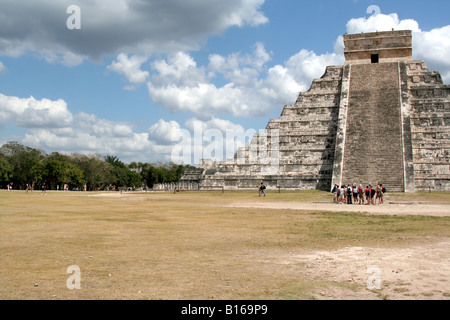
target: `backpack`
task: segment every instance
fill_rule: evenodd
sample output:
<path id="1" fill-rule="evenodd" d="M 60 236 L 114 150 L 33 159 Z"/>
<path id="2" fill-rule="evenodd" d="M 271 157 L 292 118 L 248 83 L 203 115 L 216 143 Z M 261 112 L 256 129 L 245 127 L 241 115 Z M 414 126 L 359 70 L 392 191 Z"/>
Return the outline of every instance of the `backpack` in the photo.
<path id="1" fill-rule="evenodd" d="M 382 187 L 382 190 L 383 194 L 386 193 L 386 188 L 384 187 Z"/>
<path id="2" fill-rule="evenodd" d="M 266 187 L 264 184 L 262 187 L 263 190 L 267 188 Z"/>

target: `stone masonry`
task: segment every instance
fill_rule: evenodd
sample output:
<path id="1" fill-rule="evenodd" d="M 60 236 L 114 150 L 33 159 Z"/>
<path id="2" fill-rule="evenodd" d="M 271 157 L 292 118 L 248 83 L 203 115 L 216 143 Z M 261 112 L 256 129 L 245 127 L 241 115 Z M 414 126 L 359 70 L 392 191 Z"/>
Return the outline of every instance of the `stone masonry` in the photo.
<path id="1" fill-rule="evenodd" d="M 279 119 L 270 120 L 264 132 L 254 136 L 249 146 L 237 151 L 234 159 L 219 163 L 204 160 L 197 169 L 188 170 L 179 183 L 192 189 L 203 190 L 219 188 L 228 189 L 255 189 L 262 181 L 269 189 L 330 190 L 333 184 L 360 183 L 364 185 L 382 183 L 389 191 L 410 192 L 425 190 L 450 191 L 450 85 L 444 85 L 439 72 L 429 72 L 424 62 L 412 60 L 412 31 L 392 31 L 344 35 L 346 63 L 342 66 L 328 66 L 322 78 L 314 80 L 308 92 L 302 92 L 294 105 L 285 106 Z"/>
<path id="2" fill-rule="evenodd" d="M 342 184 L 355 181 L 359 183 L 369 183 L 376 184 L 379 180 L 391 190 L 404 190 L 403 175 L 402 128 L 400 119 L 401 113 L 400 109 L 398 63 L 383 63 L 374 65 L 370 64 L 353 65 L 351 71 L 350 96 L 347 114 L 345 149 L 342 178 Z"/>

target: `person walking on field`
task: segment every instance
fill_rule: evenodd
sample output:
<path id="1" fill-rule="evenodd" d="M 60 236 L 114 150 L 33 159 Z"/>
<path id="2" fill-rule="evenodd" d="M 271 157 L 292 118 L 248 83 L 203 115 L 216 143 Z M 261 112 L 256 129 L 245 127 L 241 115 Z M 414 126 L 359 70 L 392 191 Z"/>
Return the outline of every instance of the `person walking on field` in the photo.
<path id="1" fill-rule="evenodd" d="M 344 203 L 345 197 L 345 190 L 344 185 L 341 185 L 341 188 L 339 190 L 340 195 L 339 198 L 339 203 L 342 204 Z"/>
<path id="2" fill-rule="evenodd" d="M 348 184 L 347 189 L 347 204 L 352 204 L 352 199 L 353 193 L 352 189 L 353 190 L 350 184 Z"/>
<path id="3" fill-rule="evenodd" d="M 364 204 L 364 189 L 361 184 L 360 184 L 358 188 L 359 203 L 360 205 Z"/>
<path id="4" fill-rule="evenodd" d="M 46 186 L 46 185 L 44 182 L 42 186 L 41 194 L 42 196 L 42 194 L 47 195 Z"/>
<path id="5" fill-rule="evenodd" d="M 365 192 L 366 200 L 366 204 L 370 204 L 370 199 L 371 193 L 369 187 L 370 186 L 366 186 Z"/>
<path id="6" fill-rule="evenodd" d="M 381 197 L 380 200 L 382 205 L 384 201 L 384 195 L 386 191 L 386 187 L 385 189 L 381 183 L 380 182 L 381 193 Z"/>
<path id="7" fill-rule="evenodd" d="M 376 202 L 378 202 L 378 204 L 381 204 L 382 198 L 382 189 L 380 185 L 378 184 L 376 188 Z"/>
<path id="8" fill-rule="evenodd" d="M 337 201 L 337 191 L 338 189 L 337 184 L 335 184 L 332 190 L 333 198 L 333 203 L 336 203 Z"/>
<path id="9" fill-rule="evenodd" d="M 338 203 L 339 205 L 340 201 L 340 197 L 341 191 L 340 193 L 340 188 L 337 184 L 336 186 L 336 203 Z"/>
<path id="10" fill-rule="evenodd" d="M 369 185 L 371 189 L 371 204 L 375 204 L 375 200 L 376 192 L 375 188 L 370 185 Z"/>
<path id="11" fill-rule="evenodd" d="M 261 184 L 261 191 L 264 196 L 265 198 L 266 196 L 265 191 L 266 187 L 262 182 Z"/>
<path id="12" fill-rule="evenodd" d="M 358 204 L 358 190 L 356 184 L 357 183 L 353 183 L 353 202 L 354 204 Z"/>
<path id="13" fill-rule="evenodd" d="M 261 182 L 259 186 L 259 196 L 260 198 L 262 193 L 263 194 L 265 198 L 266 195 L 264 190 L 266 189 L 265 185 Z"/>

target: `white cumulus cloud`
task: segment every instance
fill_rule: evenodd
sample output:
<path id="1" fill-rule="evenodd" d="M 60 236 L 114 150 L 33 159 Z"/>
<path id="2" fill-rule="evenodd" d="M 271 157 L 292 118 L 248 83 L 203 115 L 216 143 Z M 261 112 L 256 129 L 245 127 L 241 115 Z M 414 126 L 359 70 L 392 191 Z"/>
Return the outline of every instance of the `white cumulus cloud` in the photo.
<path id="1" fill-rule="evenodd" d="M 397 13 L 393 13 L 391 14 L 381 14 L 373 15 L 368 18 L 364 17 L 351 19 L 347 24 L 346 28 L 348 33 L 372 32 L 381 31 L 391 31 L 392 29 L 399 30 L 406 30 L 419 31 L 419 24 L 415 20 L 411 19 L 400 20 Z"/>
<path id="2" fill-rule="evenodd" d="M 149 135 L 149 140 L 154 142 L 159 145 L 163 145 L 165 146 L 172 145 L 179 142 L 179 137 L 183 135 L 181 127 L 177 122 L 172 120 L 167 122 L 161 119 L 159 121 L 150 127 L 148 131 Z"/>
<path id="3" fill-rule="evenodd" d="M 149 59 L 146 56 L 134 55 L 130 57 L 123 53 L 122 53 L 117 56 L 117 59 L 108 66 L 108 70 L 116 72 L 125 76 L 128 81 L 133 84 L 138 84 L 146 82 L 150 72 L 141 70 L 141 65 Z"/>
<path id="4" fill-rule="evenodd" d="M 434 71 L 439 71 L 441 74 L 445 83 L 450 83 L 450 25 L 440 28 L 436 28 L 426 32 L 424 31 L 414 33 L 413 42 L 413 53 L 414 57 L 425 61 L 428 67 Z"/>
<path id="5" fill-rule="evenodd" d="M 38 100 L 33 97 L 25 98 L 20 98 L 12 96 L 6 96 L 0 93 L 0 125 L 4 125 L 9 122 L 13 122 L 17 126 L 26 128 L 31 127 L 49 127 L 56 128 L 70 125 L 73 119 L 72 113 L 68 110 L 67 103 L 61 99 L 54 101 L 47 99 Z"/>
<path id="6" fill-rule="evenodd" d="M 308 89 L 313 79 L 322 76 L 327 65 L 343 64 L 344 60 L 343 54 L 333 53 L 319 54 L 306 50 L 302 50 L 291 58 L 283 65 L 268 66 L 271 59 L 271 54 L 267 52 L 262 43 L 256 43 L 251 54 L 232 53 L 227 56 L 212 53 L 209 58 L 209 65 L 199 67 L 192 57 L 186 53 L 178 53 L 177 57 L 184 59 L 174 59 L 170 57 L 163 61 L 158 61 L 153 64 L 153 74 L 147 84 L 150 97 L 153 101 L 173 112 L 191 112 L 197 117 L 203 120 L 207 120 L 220 115 L 231 115 L 237 117 L 265 116 L 271 109 L 280 109 L 286 104 L 293 103 L 300 91 Z M 218 87 L 213 80 L 220 77 L 227 83 Z"/>

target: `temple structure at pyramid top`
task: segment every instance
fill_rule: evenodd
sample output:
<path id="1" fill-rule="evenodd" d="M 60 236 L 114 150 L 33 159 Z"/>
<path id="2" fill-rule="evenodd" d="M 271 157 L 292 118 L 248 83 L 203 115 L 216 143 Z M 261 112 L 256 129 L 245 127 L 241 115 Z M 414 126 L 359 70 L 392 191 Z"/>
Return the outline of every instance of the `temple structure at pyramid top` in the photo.
<path id="1" fill-rule="evenodd" d="M 334 184 L 350 184 L 375 185 L 380 182 L 390 191 L 409 192 L 424 190 L 450 191 L 450 86 L 444 85 L 439 72 L 430 72 L 424 61 L 412 59 L 412 34 L 409 30 L 344 35 L 346 64 L 339 66 L 329 66 L 322 77 L 313 81 L 309 91 L 300 93 L 295 104 L 284 106 L 280 118 L 270 120 L 264 132 L 255 135 L 248 147 L 237 150 L 234 159 L 220 163 L 204 160 L 198 169 L 187 170 L 180 182 L 179 188 L 205 190 L 214 188 L 235 189 L 254 189 L 262 182 L 270 189 L 313 189 L 330 190 Z"/>
<path id="2" fill-rule="evenodd" d="M 371 63 L 378 63 L 404 61 L 412 60 L 412 38 L 411 31 L 394 31 L 390 32 L 378 32 L 370 33 L 348 34 L 344 35 L 344 51 L 346 62 L 346 64 Z"/>

